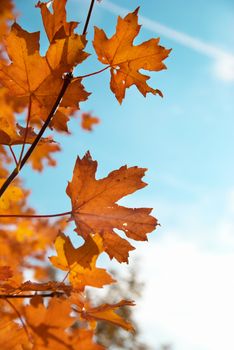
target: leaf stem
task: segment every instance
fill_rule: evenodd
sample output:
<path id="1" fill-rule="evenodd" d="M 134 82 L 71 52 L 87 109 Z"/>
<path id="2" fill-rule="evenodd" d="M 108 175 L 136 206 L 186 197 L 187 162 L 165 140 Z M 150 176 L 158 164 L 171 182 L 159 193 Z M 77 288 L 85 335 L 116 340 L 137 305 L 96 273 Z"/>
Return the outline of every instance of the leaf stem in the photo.
<path id="1" fill-rule="evenodd" d="M 18 162 L 15 154 L 13 149 L 11 145 L 9 145 L 9 148 L 15 162 L 17 168 L 18 165 Z"/>
<path id="2" fill-rule="evenodd" d="M 73 214 L 72 213 L 71 211 L 68 211 L 66 212 L 54 214 L 46 214 L 42 215 L 26 214 L 0 214 L 0 218 L 44 218 L 59 217 L 69 215 Z"/>
<path id="3" fill-rule="evenodd" d="M 31 114 L 31 96 L 30 94 L 29 101 L 28 112 L 27 116 L 26 129 L 24 134 L 24 138 L 23 143 L 20 154 L 18 162 L 17 167 L 20 168 L 22 158 L 23 158 L 24 151 L 27 138 L 29 125 Z"/>
<path id="4" fill-rule="evenodd" d="M 74 80 L 77 79 L 81 79 L 95 75 L 100 73 L 108 69 L 109 67 L 110 69 L 110 66 L 106 66 L 106 67 L 94 72 L 81 76 L 76 77 Z"/>
<path id="5" fill-rule="evenodd" d="M 23 319 L 20 314 L 20 313 L 17 309 L 14 304 L 10 302 L 6 297 L 5 300 L 15 312 L 19 319 L 25 332 L 28 339 L 30 343 L 32 342 L 30 336 L 26 325 Z M 11 297 L 9 294 L 8 298 Z"/>

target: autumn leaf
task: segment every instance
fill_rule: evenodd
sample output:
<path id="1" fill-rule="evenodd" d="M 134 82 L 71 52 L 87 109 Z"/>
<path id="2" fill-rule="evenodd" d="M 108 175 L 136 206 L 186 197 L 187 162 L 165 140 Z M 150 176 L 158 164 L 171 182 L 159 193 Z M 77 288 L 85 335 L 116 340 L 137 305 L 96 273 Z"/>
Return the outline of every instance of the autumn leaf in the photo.
<path id="1" fill-rule="evenodd" d="M 146 186 L 141 180 L 146 170 L 141 168 L 123 166 L 119 169 L 112 172 L 106 177 L 97 181 L 95 175 L 97 168 L 97 162 L 92 160 L 89 151 L 81 160 L 78 156 L 74 169 L 72 181 L 68 184 L 66 192 L 71 199 L 72 205 L 72 219 L 75 220 L 77 233 L 86 239 L 92 234 L 98 233 L 103 239 L 104 250 L 109 254 L 110 258 L 114 257 L 120 262 L 128 262 L 128 252 L 134 249 L 129 242 L 118 236 L 113 229 L 118 229 L 124 232 L 128 238 L 142 241 L 147 240 L 146 234 L 152 232 L 155 228 L 157 224 L 157 220 L 150 215 L 151 209 L 147 208 L 126 208 L 115 203 L 123 197 L 136 191 Z"/>
<path id="2" fill-rule="evenodd" d="M 148 93 L 163 95 L 160 90 L 151 88 L 147 83 L 149 76 L 143 74 L 138 71 L 141 69 L 152 71 L 159 71 L 166 68 L 166 67 L 163 61 L 169 55 L 170 51 L 159 45 L 159 39 L 151 39 L 142 43 L 142 44 L 134 46 L 133 42 L 140 30 L 141 25 L 138 25 L 138 13 L 139 7 L 132 13 L 130 13 L 124 18 L 119 17 L 116 29 L 116 32 L 109 40 L 104 31 L 96 27 L 95 28 L 95 34 L 93 44 L 99 60 L 102 63 L 110 66 L 111 76 L 110 86 L 118 101 L 121 103 L 125 96 L 125 90 L 134 84 L 144 96 Z"/>
<path id="3" fill-rule="evenodd" d="M 135 305 L 133 301 L 123 300 L 119 302 L 114 304 L 103 304 L 96 307 L 91 307 L 89 303 L 85 302 L 84 304 L 80 305 L 80 303 L 76 306 L 78 306 L 77 311 L 80 315 L 81 319 L 87 320 L 87 321 L 92 323 L 94 321 L 107 321 L 128 331 L 133 331 L 134 329 L 132 325 L 115 312 L 117 310 L 121 307 L 126 306 L 133 306 Z"/>
<path id="4" fill-rule="evenodd" d="M 65 107 L 59 107 L 56 113 L 54 118 L 51 121 L 50 125 L 49 125 L 51 129 L 54 129 L 61 132 L 69 133 L 68 125 L 67 125 L 71 117 L 75 116 L 75 112 L 77 111 L 77 107 L 71 107 L 73 108 Z"/>
<path id="5" fill-rule="evenodd" d="M 44 3 L 43 4 L 40 0 L 37 4 L 38 5 L 35 6 L 40 8 L 44 26 L 47 36 L 50 42 L 57 38 L 56 37 L 56 33 L 60 32 L 59 33 L 61 37 L 61 30 L 62 28 L 64 32 L 64 36 L 69 36 L 71 35 L 78 24 L 78 22 L 69 22 L 69 24 L 66 20 L 66 11 L 65 7 L 66 7 L 67 0 L 54 0 L 52 1 L 48 1 Z M 50 12 L 48 4 L 52 4 L 53 13 Z"/>
<path id="6" fill-rule="evenodd" d="M 8 188 L 6 192 L 1 196 L 0 201 L 0 209 L 1 209 L 5 210 L 9 208 L 12 203 L 20 201 L 24 196 L 24 194 L 21 188 L 12 184 L 8 187 Z M 1 179 L 0 177 L 0 187 L 2 186 L 5 181 L 5 179 Z"/>
<path id="7" fill-rule="evenodd" d="M 37 135 L 32 127 L 28 127 L 27 129 L 19 125 L 19 124 L 10 123 L 7 119 L 3 118 L 0 117 L 0 144 L 5 145 L 13 145 L 28 144 L 32 144 L 34 141 Z M 41 138 L 39 142 L 40 144 L 45 143 L 50 143 L 54 141 L 50 138 Z M 25 139 L 25 132 L 27 136 Z"/>
<path id="8" fill-rule="evenodd" d="M 70 338 L 71 338 L 71 344 L 73 345 L 74 349 L 75 350 L 107 350 L 101 345 L 93 342 L 93 338 L 95 334 L 92 330 L 82 329 L 75 329 L 72 334 Z"/>
<path id="9" fill-rule="evenodd" d="M 81 247 L 75 249 L 71 242 L 70 237 L 65 236 L 61 231 L 55 241 L 55 247 L 59 257 L 51 257 L 50 259 L 54 266 L 56 266 L 64 270 L 70 270 L 74 265 L 78 264 L 85 268 L 91 268 L 91 263 L 94 256 L 99 254 L 99 250 L 97 245 L 91 236 L 85 242 Z"/>
<path id="10" fill-rule="evenodd" d="M 26 333 L 25 335 L 25 330 L 16 323 L 1 317 L 0 324 L 0 348 L 3 350 L 21 350 L 23 345 L 24 346 L 28 343 L 28 339 Z"/>
<path id="11" fill-rule="evenodd" d="M 39 33 L 29 33 L 21 28 L 16 22 L 12 27 L 11 31 L 6 41 L 7 50 L 11 63 L 7 65 L 3 63 L 0 64 L 0 81 L 2 85 L 9 89 L 9 93 L 13 96 L 17 104 L 26 107 L 31 100 L 30 120 L 37 123 L 45 120 L 50 112 L 58 96 L 63 84 L 63 74 L 72 70 L 73 67 L 85 60 L 88 55 L 83 50 L 86 44 L 85 37 L 75 34 L 69 37 L 59 39 L 52 43 L 48 49 L 45 57 L 40 56 L 39 49 Z M 89 94 L 85 91 L 80 79 L 71 82 L 67 89 L 63 99 L 60 105 L 62 107 L 74 107 L 79 108 L 79 102 L 86 100 Z"/>
<path id="12" fill-rule="evenodd" d="M 13 274 L 10 266 L 0 266 L 0 281 L 3 281 L 7 280 L 12 277 Z"/>
<path id="13" fill-rule="evenodd" d="M 31 300 L 31 305 L 27 306 L 25 310 L 25 317 L 26 323 L 30 330 L 30 334 L 33 340 L 36 349 L 42 350 L 46 349 L 55 350 L 53 349 L 61 350 L 65 350 L 72 349 L 69 345 L 70 341 L 68 336 L 66 332 L 66 328 L 70 327 L 74 322 L 74 318 L 70 317 L 71 309 L 70 304 L 68 300 L 63 298 L 52 298 L 46 308 L 41 297 L 36 297 Z"/>
<path id="14" fill-rule="evenodd" d="M 99 124 L 100 121 L 99 118 L 93 116 L 89 113 L 82 113 L 81 116 L 81 125 L 84 130 L 91 131 L 93 130 L 93 126 L 96 124 Z"/>
<path id="15" fill-rule="evenodd" d="M 59 295 L 57 296 L 64 295 L 62 296 L 69 295 L 70 295 L 72 291 L 72 287 L 62 282 L 59 282 L 53 281 L 42 283 L 38 283 L 29 281 L 23 282 L 25 283 L 18 284 L 14 281 L 11 281 L 10 285 L 9 283 L 1 284 L 0 289 L 0 295 L 5 293 L 6 292 L 13 295 L 15 294 L 19 294 L 20 293 L 23 297 L 24 293 L 30 294 L 27 292 L 49 292 L 54 293 L 54 296 Z M 36 294 L 32 295 L 32 297 Z"/>
<path id="16" fill-rule="evenodd" d="M 74 288 L 79 290 L 83 290 L 85 286 L 89 285 L 95 287 L 100 288 L 104 285 L 113 283 L 114 281 L 110 275 L 103 269 L 96 267 L 96 261 L 99 255 L 102 251 L 102 243 L 100 238 L 98 235 L 91 237 L 90 235 L 82 246 L 76 249 L 73 246 L 69 238 L 62 233 L 60 233 L 57 238 L 55 242 L 55 248 L 57 252 L 57 256 L 50 257 L 50 260 L 53 265 L 58 268 L 69 272 L 69 278 Z"/>
<path id="17" fill-rule="evenodd" d="M 54 166 L 56 166 L 57 162 L 56 161 L 52 156 L 52 154 L 57 152 L 61 149 L 59 145 L 55 143 L 39 143 L 29 159 L 29 163 L 31 164 L 33 169 L 40 172 L 42 171 L 45 165 Z"/>
<path id="18" fill-rule="evenodd" d="M 13 8 L 14 8 L 13 1 L 11 0 L 1 0 L 0 3 L 0 41 L 2 41 L 3 37 L 6 33 L 8 28 L 8 21 L 14 19 Z M 0 57 L 2 53 L 1 47 L 0 50 Z M 2 58 L 1 56 L 0 58 Z"/>

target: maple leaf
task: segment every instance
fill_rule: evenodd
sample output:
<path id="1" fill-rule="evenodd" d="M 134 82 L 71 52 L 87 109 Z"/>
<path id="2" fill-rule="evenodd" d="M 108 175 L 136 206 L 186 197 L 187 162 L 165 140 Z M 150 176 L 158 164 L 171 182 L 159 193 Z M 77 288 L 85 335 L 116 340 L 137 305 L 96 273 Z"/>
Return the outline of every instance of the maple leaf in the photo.
<path id="1" fill-rule="evenodd" d="M 95 124 L 99 124 L 100 121 L 99 118 L 93 116 L 89 113 L 82 113 L 81 116 L 81 124 L 82 128 L 88 131 L 92 131 L 93 129 L 93 125 Z"/>
<path id="2" fill-rule="evenodd" d="M 50 125 L 49 125 L 51 129 L 54 129 L 61 132 L 69 133 L 68 127 L 67 124 L 72 116 L 75 116 L 75 111 L 76 113 L 77 109 L 76 107 L 71 108 L 67 107 L 59 107 L 56 113 L 54 118 L 51 121 Z"/>
<path id="3" fill-rule="evenodd" d="M 91 263 L 94 256 L 99 254 L 99 250 L 97 245 L 94 240 L 90 237 L 85 241 L 84 245 L 76 249 L 74 247 L 71 242 L 70 237 L 65 236 L 61 231 L 55 241 L 55 247 L 59 257 L 51 257 L 50 259 L 53 264 L 61 269 L 66 270 L 70 270 L 74 265 L 78 264 L 85 268 L 91 268 Z"/>
<path id="4" fill-rule="evenodd" d="M 4 118 L 0 118 L 0 144 L 5 145 L 13 145 L 28 144 L 32 144 L 34 141 L 37 135 L 32 127 L 28 127 L 27 130 L 27 136 L 25 139 L 26 128 L 23 127 L 18 124 L 11 123 L 7 120 Z M 39 142 L 40 144 L 43 143 L 50 143 L 54 141 L 50 138 L 41 138 Z M 18 128 L 18 132 L 16 131 Z"/>
<path id="5" fill-rule="evenodd" d="M 134 46 L 133 41 L 138 34 L 141 26 L 138 23 L 138 13 L 139 7 L 132 13 L 130 13 L 124 18 L 119 17 L 116 29 L 116 32 L 109 40 L 104 31 L 96 27 L 93 45 L 101 63 L 109 65 L 111 69 L 111 77 L 110 86 L 118 101 L 121 103 L 125 96 L 125 90 L 134 84 L 144 96 L 148 93 L 158 94 L 162 96 L 161 90 L 151 88 L 146 82 L 150 77 L 139 72 L 140 68 L 151 71 L 159 71 L 166 68 L 163 60 L 169 55 L 170 51 L 159 45 L 159 39 L 151 39 L 139 45 Z"/>
<path id="6" fill-rule="evenodd" d="M 0 5 L 0 41 L 2 41 L 3 37 L 6 33 L 8 28 L 8 21 L 14 19 L 13 8 L 14 8 L 13 1 L 11 0 L 1 0 Z M 0 57 L 2 53 L 1 47 L 0 50 Z"/>
<path id="7" fill-rule="evenodd" d="M 74 348 L 74 350 L 107 350 L 102 345 L 94 343 L 93 341 L 94 333 L 92 330 L 80 329 L 74 329 L 73 332 L 71 336 L 71 342 Z"/>
<path id="8" fill-rule="evenodd" d="M 54 153 L 60 151 L 61 149 L 59 145 L 55 143 L 39 143 L 32 154 L 29 160 L 29 163 L 31 163 L 33 169 L 40 172 L 42 171 L 45 165 L 45 164 L 51 166 L 56 166 L 57 163 L 55 159 L 52 158 L 51 153 Z"/>
<path id="9" fill-rule="evenodd" d="M 0 281 L 4 281 L 7 280 L 13 276 L 13 274 L 10 266 L 0 266 Z"/>
<path id="10" fill-rule="evenodd" d="M 3 350 L 21 350 L 23 345 L 24 346 L 28 343 L 28 339 L 25 333 L 25 330 L 17 324 L 16 323 L 9 320 L 5 320 L 5 319 L 1 317 L 0 324 L 0 348 Z"/>
<path id="11" fill-rule="evenodd" d="M 77 307 L 77 312 L 80 313 L 81 320 L 82 319 L 86 320 L 92 323 L 94 321 L 106 321 L 123 328 L 128 331 L 134 331 L 134 329 L 132 325 L 115 312 L 115 311 L 121 307 L 126 306 L 133 306 L 135 305 L 133 301 L 125 300 L 121 300 L 120 302 L 113 304 L 103 304 L 96 307 L 91 307 L 89 303 L 86 302 L 82 304 L 80 303 L 76 304 L 78 308 Z M 76 299 L 77 298 L 74 298 L 74 303 Z"/>
<path id="12" fill-rule="evenodd" d="M 24 196 L 24 194 L 21 188 L 12 184 L 8 187 L 8 190 L 1 196 L 0 201 L 0 208 L 4 210 L 8 209 L 12 203 L 20 201 Z M 0 187 L 5 181 L 5 179 L 1 179 L 0 177 Z"/>
<path id="13" fill-rule="evenodd" d="M 85 37 L 76 34 L 56 40 L 50 45 L 45 57 L 40 56 L 39 49 L 39 32 L 35 33 L 29 33 L 21 28 L 18 24 L 14 23 L 10 33 L 6 40 L 6 45 L 9 57 L 12 63 L 8 65 L 0 62 L 0 81 L 2 85 L 9 89 L 9 93 L 13 96 L 17 104 L 24 107 L 30 103 L 30 120 L 36 122 L 44 121 L 47 117 L 58 96 L 63 84 L 63 74 L 72 70 L 72 68 L 86 59 L 88 55 L 83 50 L 86 44 Z M 74 107 L 79 108 L 79 102 L 86 100 L 89 94 L 85 91 L 80 79 L 77 79 L 69 84 L 63 99 L 60 105 L 62 107 Z"/>
<path id="14" fill-rule="evenodd" d="M 31 300 L 31 304 L 25 308 L 25 319 L 28 327 L 30 327 L 31 333 L 35 347 L 35 349 L 65 350 L 72 349 L 69 345 L 70 342 L 67 333 L 65 332 L 66 328 L 70 327 L 74 322 L 74 318 L 70 317 L 71 310 L 70 303 L 67 299 L 61 298 L 52 298 L 46 308 L 41 297 L 35 297 Z"/>
<path id="15" fill-rule="evenodd" d="M 42 3 L 41 1 L 38 2 L 36 6 L 40 8 L 44 26 L 45 28 L 46 33 L 49 40 L 51 43 L 55 38 L 56 40 L 56 33 L 60 32 L 59 33 L 61 37 L 61 27 L 64 31 L 64 36 L 69 36 L 71 35 L 78 24 L 78 22 L 66 22 L 66 11 L 65 7 L 66 7 L 67 0 L 54 0 L 52 1 L 47 1 L 46 3 Z M 51 2 L 52 4 L 53 13 L 51 13 L 49 9 L 48 6 Z"/>
<path id="16" fill-rule="evenodd" d="M 53 265 L 58 268 L 69 272 L 69 277 L 70 281 L 75 289 L 83 290 L 86 285 L 88 285 L 99 288 L 103 287 L 103 285 L 113 283 L 114 281 L 105 269 L 97 268 L 96 263 L 97 258 L 102 251 L 102 244 L 101 239 L 97 235 L 93 237 L 89 236 L 85 242 L 84 245 L 76 249 L 73 246 L 69 238 L 62 233 L 60 233 L 57 238 L 55 242 L 55 248 L 57 252 L 57 257 L 55 256 L 50 257 L 50 260 Z"/>
<path id="17" fill-rule="evenodd" d="M 112 172 L 105 178 L 96 181 L 95 175 L 97 168 L 97 162 L 92 160 L 88 151 L 82 160 L 78 157 L 75 165 L 72 180 L 68 185 L 66 191 L 72 202 L 72 219 L 75 220 L 76 226 L 75 231 L 85 239 L 86 239 L 92 234 L 98 233 L 103 239 L 104 250 L 109 254 L 110 258 L 114 257 L 120 262 L 128 262 L 128 252 L 134 249 L 129 242 L 117 235 L 113 230 L 118 229 L 124 232 L 129 238 L 136 240 L 147 240 L 146 234 L 154 230 L 157 224 L 157 220 L 150 215 L 151 209 L 147 208 L 126 208 L 115 203 L 123 197 L 132 193 L 146 186 L 146 184 L 140 180 L 144 175 L 146 169 L 135 167 L 127 168 L 127 166 L 123 166 L 119 169 Z"/>

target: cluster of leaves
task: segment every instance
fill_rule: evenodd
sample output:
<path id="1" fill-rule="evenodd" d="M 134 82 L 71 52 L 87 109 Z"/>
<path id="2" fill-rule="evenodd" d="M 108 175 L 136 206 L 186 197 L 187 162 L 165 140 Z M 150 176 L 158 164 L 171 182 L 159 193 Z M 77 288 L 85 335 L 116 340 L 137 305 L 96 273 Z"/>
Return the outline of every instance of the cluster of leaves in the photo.
<path id="1" fill-rule="evenodd" d="M 41 12 L 44 27 L 50 44 L 44 57 L 40 55 L 39 32 L 33 33 L 28 32 L 15 23 L 9 29 L 8 24 L 14 17 L 12 0 L 1 0 L 0 6 L 0 201 L 0 349 L 9 350 L 77 349 L 102 350 L 103 346 L 93 341 L 97 321 L 104 320 L 133 332 L 133 326 L 116 312 L 120 307 L 133 305 L 133 301 L 121 300 L 112 304 L 105 303 L 95 306 L 85 297 L 87 286 L 99 288 L 115 282 L 112 276 L 104 269 L 97 266 L 97 260 L 103 252 L 120 262 L 128 262 L 129 252 L 135 248 L 125 239 L 116 233 L 116 229 L 122 231 L 128 238 L 141 241 L 147 240 L 147 234 L 153 231 L 158 221 L 150 215 L 152 209 L 144 208 L 127 208 L 116 204 L 121 198 L 147 185 L 142 180 L 146 169 L 124 166 L 100 180 L 96 179 L 97 162 L 93 160 L 88 151 L 82 159 L 78 157 L 74 169 L 73 176 L 65 191 L 71 200 L 71 208 L 68 212 L 51 215 L 38 215 L 27 203 L 29 192 L 25 189 L 18 175 L 25 164 L 30 164 L 35 171 L 43 171 L 45 164 L 56 166 L 53 153 L 61 150 L 53 137 L 43 137 L 45 131 L 49 129 L 69 135 L 69 119 L 74 118 L 79 110 L 79 104 L 87 100 L 89 95 L 82 82 L 86 77 L 94 75 L 99 72 L 73 77 L 73 69 L 90 56 L 84 51 L 86 44 L 86 33 L 94 2 L 91 1 L 90 8 L 82 34 L 76 34 L 78 22 L 66 22 L 66 0 L 54 0 L 47 3 L 38 2 L 37 6 Z M 161 94 L 159 90 L 151 88 L 147 83 L 149 77 L 139 72 L 140 69 L 156 71 L 166 68 L 163 62 L 170 52 L 160 45 L 158 39 L 152 39 L 136 46 L 132 44 L 140 29 L 137 10 L 123 18 L 119 18 L 115 33 L 109 40 L 102 29 L 95 28 L 93 44 L 98 60 L 106 66 L 98 72 L 109 69 L 111 74 L 110 87 L 120 104 L 125 96 L 125 90 L 134 84 L 144 96 L 148 93 Z M 50 257 L 50 261 L 53 267 L 66 272 L 63 282 L 50 280 L 51 268 L 47 263 L 48 249 L 55 247 L 57 255 Z M 83 128 L 89 130 L 100 120 L 87 113 L 80 113 Z M 74 234 L 83 237 L 83 244 L 76 249 L 73 244 Z M 69 232 L 68 218 L 76 223 L 75 232 Z M 25 272 L 32 274 L 35 282 L 25 281 Z M 25 120 L 22 126 L 19 122 L 23 117 Z M 52 2 L 52 10 L 48 9 Z M 79 327 L 75 327 L 78 321 Z"/>

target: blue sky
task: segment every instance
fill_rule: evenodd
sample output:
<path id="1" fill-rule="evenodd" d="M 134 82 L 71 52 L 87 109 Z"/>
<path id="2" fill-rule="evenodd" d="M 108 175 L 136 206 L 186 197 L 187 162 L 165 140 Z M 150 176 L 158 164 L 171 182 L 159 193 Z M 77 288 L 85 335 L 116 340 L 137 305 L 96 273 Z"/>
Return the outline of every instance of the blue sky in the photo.
<path id="1" fill-rule="evenodd" d="M 232 325 L 234 321 L 233 283 L 234 255 L 234 163 L 233 159 L 234 139 L 234 35 L 234 3 L 230 0 L 189 1 L 181 0 L 169 1 L 103 0 L 100 4 L 96 3 L 89 29 L 88 37 L 92 39 L 93 25 L 103 28 L 110 36 L 115 30 L 116 12 L 122 14 L 133 10 L 140 5 L 142 31 L 137 42 L 160 36 L 162 45 L 173 50 L 166 62 L 168 70 L 152 74 L 151 85 L 163 91 L 165 97 L 149 96 L 145 99 L 135 88 L 129 89 L 121 107 L 109 89 L 109 72 L 105 72 L 94 78 L 89 78 L 84 81 L 87 90 L 92 92 L 89 101 L 81 106 L 84 111 L 91 111 L 102 120 L 92 133 L 86 133 L 79 128 L 77 120 L 71 123 L 74 132 L 72 138 L 54 136 L 62 144 L 63 152 L 58 157 L 58 169 L 49 168 L 42 174 L 32 174 L 31 169 L 25 168 L 22 173 L 26 183 L 32 190 L 31 202 L 40 213 L 53 213 L 69 210 L 69 202 L 64 192 L 67 182 L 71 177 L 76 155 L 82 156 L 88 148 L 99 163 L 98 176 L 104 176 L 110 171 L 124 164 L 141 166 L 149 169 L 146 179 L 150 186 L 121 202 L 133 206 L 152 206 L 162 226 L 149 237 L 149 243 L 138 245 L 136 256 L 140 257 L 141 277 L 146 283 L 145 296 L 136 310 L 143 329 L 144 338 L 155 348 L 161 341 L 173 342 L 175 350 L 215 350 L 234 347 Z M 36 31 L 41 27 L 39 11 L 31 0 L 16 0 L 16 7 L 20 14 L 19 21 L 27 30 Z M 68 0 L 69 18 L 81 22 L 82 29 L 89 1 L 83 0 Z M 86 74 L 102 67 L 93 55 L 79 70 L 79 74 Z M 41 41 L 43 53 L 47 44 L 44 34 Z M 87 51 L 93 53 L 92 45 L 88 45 Z"/>

